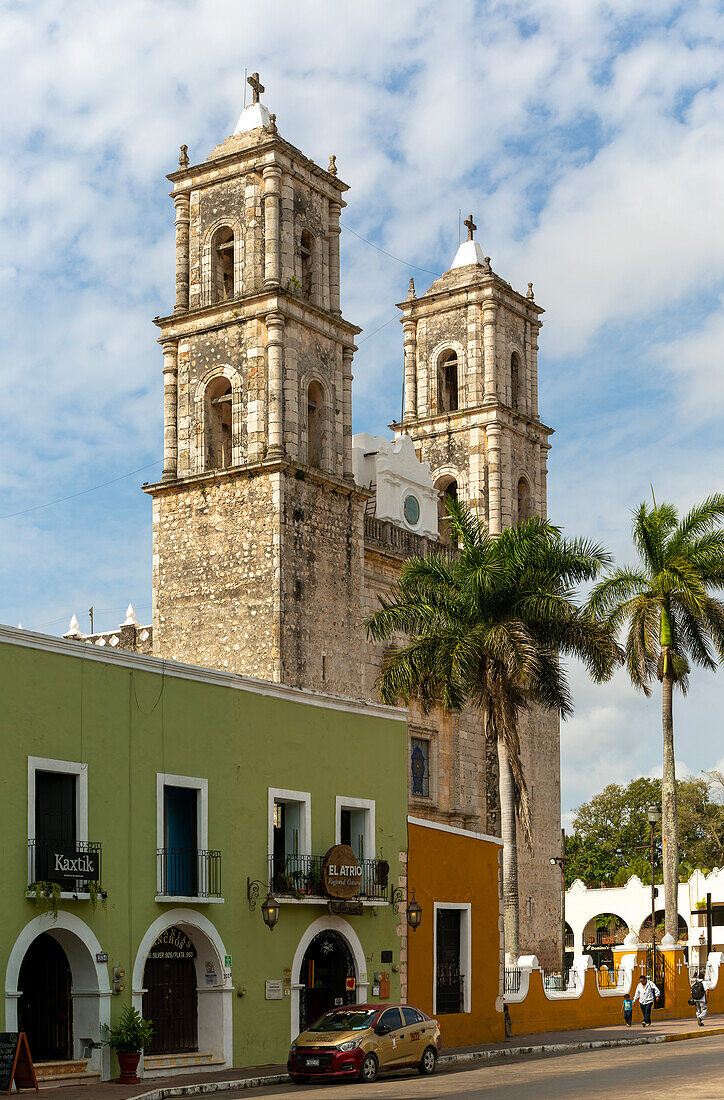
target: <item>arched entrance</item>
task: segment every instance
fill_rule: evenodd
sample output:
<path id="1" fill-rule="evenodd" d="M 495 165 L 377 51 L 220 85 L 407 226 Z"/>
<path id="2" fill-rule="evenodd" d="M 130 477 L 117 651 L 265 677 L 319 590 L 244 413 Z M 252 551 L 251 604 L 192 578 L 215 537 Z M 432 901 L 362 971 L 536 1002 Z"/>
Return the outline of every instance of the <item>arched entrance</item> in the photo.
<path id="1" fill-rule="evenodd" d="M 324 929 L 311 940 L 304 954 L 298 978 L 300 986 L 299 1011 L 299 1031 L 303 1030 L 330 1009 L 340 1005 L 356 1003 L 356 970 L 353 956 L 348 943 L 340 933 L 332 929 Z"/>
<path id="2" fill-rule="evenodd" d="M 197 951 L 190 937 L 178 927 L 172 926 L 161 933 L 150 949 L 144 971 L 143 1017 L 153 1023 L 153 1037 L 146 1053 L 155 1054 L 192 1052 L 198 1050 L 198 1019 L 196 965 Z"/>
<path id="3" fill-rule="evenodd" d="M 20 993 L 18 1008 L 18 1028 L 26 1033 L 32 1058 L 36 1062 L 68 1060 L 73 1056 L 73 1019 L 71 989 L 71 967 L 67 956 L 60 943 L 45 931 L 32 942 L 22 961 L 18 982 Z"/>

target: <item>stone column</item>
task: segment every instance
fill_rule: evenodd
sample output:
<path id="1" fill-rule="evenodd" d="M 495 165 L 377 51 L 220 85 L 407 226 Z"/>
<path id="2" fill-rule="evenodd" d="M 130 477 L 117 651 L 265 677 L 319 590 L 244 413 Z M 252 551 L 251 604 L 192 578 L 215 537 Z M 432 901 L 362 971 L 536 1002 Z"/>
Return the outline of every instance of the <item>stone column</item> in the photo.
<path id="1" fill-rule="evenodd" d="M 417 413 L 417 376 L 416 341 L 417 323 L 413 320 L 403 321 L 404 371 L 404 414 L 403 418 L 405 422 L 415 420 Z"/>
<path id="2" fill-rule="evenodd" d="M 176 214 L 175 218 L 176 240 L 176 299 L 174 312 L 182 312 L 188 310 L 189 306 L 189 225 L 190 221 L 189 206 L 189 192 L 174 196 Z"/>
<path id="3" fill-rule="evenodd" d="M 174 479 L 177 475 L 178 450 L 177 419 L 177 354 L 178 350 L 176 341 L 163 344 L 164 411 L 164 454 L 162 478 L 166 480 Z"/>
<path id="4" fill-rule="evenodd" d="M 540 480 L 539 493 L 539 516 L 544 519 L 547 517 L 547 453 L 550 448 L 549 444 L 545 443 L 540 446 L 540 455 L 539 476 Z"/>
<path id="5" fill-rule="evenodd" d="M 496 351 L 496 318 L 498 306 L 494 301 L 486 300 L 483 304 L 483 340 L 485 388 L 484 404 L 494 404 L 498 401 L 497 388 Z"/>
<path id="6" fill-rule="evenodd" d="M 270 166 L 263 169 L 264 191 L 265 225 L 264 229 L 265 241 L 265 253 L 264 278 L 265 286 L 279 286 L 281 279 L 281 243 L 280 222 L 281 168 L 274 166 Z"/>
<path id="7" fill-rule="evenodd" d="M 483 352 L 480 329 L 480 307 L 478 303 L 470 303 L 467 308 L 467 381 L 465 397 L 466 406 L 471 408 L 480 405 L 483 395 Z"/>
<path id="8" fill-rule="evenodd" d="M 530 366 L 531 380 L 530 384 L 531 404 L 529 412 L 530 416 L 535 419 L 539 419 L 538 400 L 538 387 L 537 356 L 538 346 L 537 339 L 540 328 L 540 323 L 531 323 L 531 332 L 530 343 L 531 353 Z"/>
<path id="9" fill-rule="evenodd" d="M 502 531 L 502 487 L 501 464 L 501 428 L 499 424 L 489 424 L 486 429 L 486 436 L 488 460 L 488 504 L 489 526 L 490 533 L 496 535 Z"/>
<path id="10" fill-rule="evenodd" d="M 268 399 L 268 446 L 267 457 L 278 458 L 284 455 L 283 383 L 284 371 L 284 331 L 285 317 L 280 313 L 271 313 L 266 315 L 267 337 L 266 343 L 267 355 Z"/>
<path id="11" fill-rule="evenodd" d="M 343 360 L 343 478 L 353 480 L 352 443 L 352 386 L 353 378 L 352 371 L 353 349 L 349 347 L 344 347 L 342 352 Z"/>
<path id="12" fill-rule="evenodd" d="M 339 221 L 341 213 L 341 204 L 330 201 L 329 206 L 329 308 L 333 313 L 341 314 L 340 301 L 340 228 Z"/>

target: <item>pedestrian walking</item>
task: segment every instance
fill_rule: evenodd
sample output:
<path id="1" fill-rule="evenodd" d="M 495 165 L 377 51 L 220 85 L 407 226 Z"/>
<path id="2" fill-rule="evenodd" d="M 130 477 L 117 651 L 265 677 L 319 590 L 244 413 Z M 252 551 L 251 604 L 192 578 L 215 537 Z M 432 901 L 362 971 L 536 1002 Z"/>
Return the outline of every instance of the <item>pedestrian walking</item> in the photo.
<path id="1" fill-rule="evenodd" d="M 703 983 L 704 975 L 703 970 L 695 974 L 691 980 L 691 998 L 689 1003 L 695 1006 L 698 1025 L 703 1027 L 708 1010 L 706 990 Z"/>
<path id="2" fill-rule="evenodd" d="M 652 980 L 642 975 L 637 986 L 634 998 L 634 1003 L 639 1000 L 643 1016 L 642 1027 L 651 1026 L 651 1012 L 656 999 L 660 996 L 660 990 Z"/>
<path id="3" fill-rule="evenodd" d="M 632 1027 L 633 1001 L 628 993 L 623 1000 L 622 1009 L 625 1022 L 628 1027 Z"/>

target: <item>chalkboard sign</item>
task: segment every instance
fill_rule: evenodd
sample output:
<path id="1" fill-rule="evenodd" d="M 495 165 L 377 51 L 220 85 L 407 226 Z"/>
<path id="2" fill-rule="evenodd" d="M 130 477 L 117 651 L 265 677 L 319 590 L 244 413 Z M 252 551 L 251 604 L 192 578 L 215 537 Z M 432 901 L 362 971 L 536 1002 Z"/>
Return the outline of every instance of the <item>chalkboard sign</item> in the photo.
<path id="1" fill-rule="evenodd" d="M 26 1037 L 24 1032 L 12 1032 L 10 1033 L 0 1033 L 0 1091 L 9 1094 L 12 1090 L 13 1082 L 18 1091 L 22 1088 L 33 1088 L 38 1092 L 38 1085 Z"/>

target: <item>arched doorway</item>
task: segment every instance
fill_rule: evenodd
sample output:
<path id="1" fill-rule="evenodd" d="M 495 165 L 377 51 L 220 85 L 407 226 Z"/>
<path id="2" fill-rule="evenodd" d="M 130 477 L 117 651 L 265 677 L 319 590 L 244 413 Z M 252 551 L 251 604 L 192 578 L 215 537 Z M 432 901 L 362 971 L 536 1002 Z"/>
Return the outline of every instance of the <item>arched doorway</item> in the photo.
<path id="1" fill-rule="evenodd" d="M 299 1031 L 303 1030 L 331 1008 L 356 1002 L 356 969 L 352 952 L 345 938 L 338 932 L 332 929 L 326 929 L 316 934 L 307 947 L 301 964 L 298 980 L 300 985 L 299 1010 Z"/>
<path id="2" fill-rule="evenodd" d="M 187 934 L 175 925 L 161 932 L 149 950 L 144 971 L 143 1017 L 153 1024 L 153 1036 L 147 1054 L 183 1053 L 196 1051 L 198 1047 L 198 1011 L 197 1007 L 196 948 Z"/>
<path id="3" fill-rule="evenodd" d="M 456 540 L 452 535 L 449 528 L 449 518 L 447 508 L 447 500 L 458 500 L 459 489 L 458 483 L 452 475 L 444 475 L 435 482 L 435 487 L 441 495 L 438 499 L 438 528 L 440 541 L 447 545 L 456 545 Z"/>
<path id="4" fill-rule="evenodd" d="M 73 1046 L 73 1019 L 71 989 L 71 967 L 67 956 L 60 943 L 45 931 L 31 943 L 21 963 L 18 984 L 21 994 L 18 1006 L 18 1028 L 26 1033 L 33 1062 L 68 1060 L 72 1058 Z"/>

